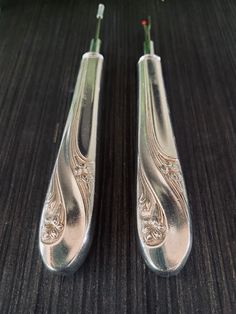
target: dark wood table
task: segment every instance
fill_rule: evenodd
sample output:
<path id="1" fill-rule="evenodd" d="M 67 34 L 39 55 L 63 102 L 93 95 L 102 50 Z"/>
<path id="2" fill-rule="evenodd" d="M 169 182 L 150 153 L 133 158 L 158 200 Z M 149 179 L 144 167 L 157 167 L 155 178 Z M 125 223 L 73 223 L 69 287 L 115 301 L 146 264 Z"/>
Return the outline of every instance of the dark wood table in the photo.
<path id="1" fill-rule="evenodd" d="M 83 266 L 71 277 L 57 276 L 48 272 L 43 265 L 39 256 L 38 241 L 39 220 L 47 188 L 72 97 L 81 56 L 88 49 L 90 40 L 94 33 L 97 1 L 39 1 L 33 2 L 11 1 L 2 12 L 0 22 L 0 313 L 149 313 L 236 313 L 236 96 L 236 0 L 185 0 L 147 1 L 141 0 L 105 1 L 106 8 L 102 31 L 102 49 L 105 59 L 102 113 L 102 138 L 100 144 L 102 155 L 100 166 L 101 174 L 97 208 L 98 216 L 93 244 L 87 259 Z M 143 32 L 138 20 L 148 15 L 152 15 L 152 34 L 158 54 L 162 57 L 164 77 L 175 134 L 188 192 L 192 215 L 194 243 L 187 265 L 177 277 L 161 278 L 147 268 L 140 255 L 136 235 L 135 200 L 135 167 L 137 108 L 137 77 L 136 64 L 142 54 Z"/>

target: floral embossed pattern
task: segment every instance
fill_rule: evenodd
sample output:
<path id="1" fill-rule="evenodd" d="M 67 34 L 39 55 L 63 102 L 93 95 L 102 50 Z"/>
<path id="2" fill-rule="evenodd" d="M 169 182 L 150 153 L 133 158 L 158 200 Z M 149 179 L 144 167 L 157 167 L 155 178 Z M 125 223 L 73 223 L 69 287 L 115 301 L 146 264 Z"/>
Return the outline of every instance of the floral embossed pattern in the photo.
<path id="1" fill-rule="evenodd" d="M 167 160 L 160 154 L 159 156 L 162 163 L 162 164 L 159 168 L 161 172 L 166 178 L 168 180 L 174 183 L 178 188 L 179 192 L 183 190 L 183 179 L 181 170 L 179 164 L 178 159 L 168 160 Z"/>
<path id="2" fill-rule="evenodd" d="M 44 224 L 41 231 L 41 238 L 42 242 L 47 243 L 45 244 L 50 244 L 56 241 L 60 236 L 64 228 L 64 224 L 59 214 L 54 214 L 56 215 L 50 215 L 45 218 Z"/>
<path id="3" fill-rule="evenodd" d="M 65 210 L 62 202 L 62 198 L 59 186 L 57 170 L 56 169 L 52 177 L 53 178 L 47 195 L 43 211 L 43 218 L 41 224 L 40 236 L 41 240 L 44 244 L 52 244 L 58 241 L 62 235 L 64 229 L 65 223 Z"/>
<path id="4" fill-rule="evenodd" d="M 92 167 L 88 164 L 84 163 L 79 163 L 74 169 L 74 173 L 75 177 L 78 181 L 82 181 L 86 183 L 89 183 L 94 180 L 93 179 Z"/>
<path id="5" fill-rule="evenodd" d="M 150 186 L 150 184 L 142 168 L 140 166 L 139 187 L 138 210 L 140 218 L 141 226 L 141 232 L 143 240 L 145 244 L 152 247 L 156 247 L 162 244 L 165 239 L 167 231 L 167 224 L 165 215 L 163 210 L 161 206 L 155 197 Z"/>
<path id="6" fill-rule="evenodd" d="M 142 231 L 144 239 L 147 245 L 152 246 L 158 245 L 157 244 L 157 243 L 161 243 L 164 240 L 166 232 L 166 226 L 161 222 L 160 222 L 153 220 L 149 220 L 144 222 Z"/>

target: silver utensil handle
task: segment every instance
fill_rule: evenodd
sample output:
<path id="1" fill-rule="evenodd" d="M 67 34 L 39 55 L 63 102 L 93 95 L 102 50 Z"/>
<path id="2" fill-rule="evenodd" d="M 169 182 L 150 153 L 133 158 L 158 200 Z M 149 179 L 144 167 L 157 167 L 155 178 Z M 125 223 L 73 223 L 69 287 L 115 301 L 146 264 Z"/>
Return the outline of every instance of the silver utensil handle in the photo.
<path id="1" fill-rule="evenodd" d="M 101 77 L 103 62 L 103 58 L 101 54 L 94 52 L 89 52 L 83 55 L 83 56 L 71 106 L 58 154 L 49 186 L 42 214 L 40 225 L 39 241 L 42 258 L 45 264 L 50 270 L 60 272 L 73 272 L 81 265 L 87 254 L 91 242 L 92 234 L 91 224 L 93 215 L 94 193 L 96 174 L 96 151 L 98 116 L 98 109 Z"/>
<path id="2" fill-rule="evenodd" d="M 191 232 L 191 226 L 188 203 L 185 186 L 179 161 L 170 119 L 169 112 L 162 75 L 161 62 L 159 57 L 153 54 L 147 54 L 140 58 L 138 65 L 139 83 L 139 95 L 138 108 L 139 112 L 138 129 L 138 151 L 137 174 L 137 223 L 139 240 L 143 256 L 148 266 L 153 270 L 164 276 L 175 274 L 183 267 L 190 252 L 192 239 Z"/>

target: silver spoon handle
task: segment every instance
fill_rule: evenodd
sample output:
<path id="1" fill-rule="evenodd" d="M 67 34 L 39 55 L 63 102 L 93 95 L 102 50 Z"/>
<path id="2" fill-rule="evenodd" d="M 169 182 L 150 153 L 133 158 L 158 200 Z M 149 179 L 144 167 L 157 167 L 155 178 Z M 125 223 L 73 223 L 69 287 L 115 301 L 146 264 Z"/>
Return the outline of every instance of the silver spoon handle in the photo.
<path id="1" fill-rule="evenodd" d="M 138 129 L 138 151 L 137 174 L 137 220 L 139 240 L 143 256 L 148 266 L 153 270 L 164 276 L 175 274 L 182 268 L 185 263 L 191 248 L 191 226 L 188 203 L 185 186 L 179 161 L 174 137 L 171 124 L 162 73 L 160 58 L 153 54 L 147 54 L 140 58 L 138 65 L 139 83 L 139 95 L 138 108 L 139 112 Z"/>
<path id="2" fill-rule="evenodd" d="M 102 55 L 96 52 L 89 52 L 83 55 L 83 56 L 72 102 L 58 154 L 49 186 L 41 218 L 40 227 L 39 241 L 42 258 L 45 264 L 50 270 L 60 272 L 73 272 L 81 265 L 87 254 L 91 242 L 92 234 L 92 223 L 94 200 L 94 192 L 96 176 L 96 153 L 99 95 L 103 61 Z"/>

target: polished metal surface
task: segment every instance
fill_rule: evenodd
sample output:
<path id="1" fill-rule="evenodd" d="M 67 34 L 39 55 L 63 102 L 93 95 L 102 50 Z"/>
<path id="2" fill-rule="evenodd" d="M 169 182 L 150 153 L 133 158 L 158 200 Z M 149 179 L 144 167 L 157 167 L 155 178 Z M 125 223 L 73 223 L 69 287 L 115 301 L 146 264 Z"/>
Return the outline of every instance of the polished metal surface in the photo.
<path id="1" fill-rule="evenodd" d="M 140 58 L 138 65 L 139 81 L 139 95 L 138 108 L 139 112 L 138 129 L 138 151 L 137 174 L 137 223 L 139 240 L 142 254 L 148 266 L 153 270 L 163 276 L 168 276 L 178 273 L 185 263 L 191 249 L 192 238 L 191 231 L 191 224 L 188 203 L 185 186 L 179 161 L 174 137 L 171 124 L 162 74 L 161 63 L 160 58 L 153 54 L 146 54 Z"/>
<path id="2" fill-rule="evenodd" d="M 42 258 L 45 264 L 50 270 L 60 272 L 73 272 L 81 265 L 87 254 L 91 243 L 92 235 L 94 195 L 96 172 L 96 152 L 98 117 L 98 111 L 100 87 L 103 59 L 101 54 L 94 52 L 89 52 L 83 55 L 71 107 L 53 172 L 47 194 L 41 218 L 40 227 L 39 241 Z"/>

